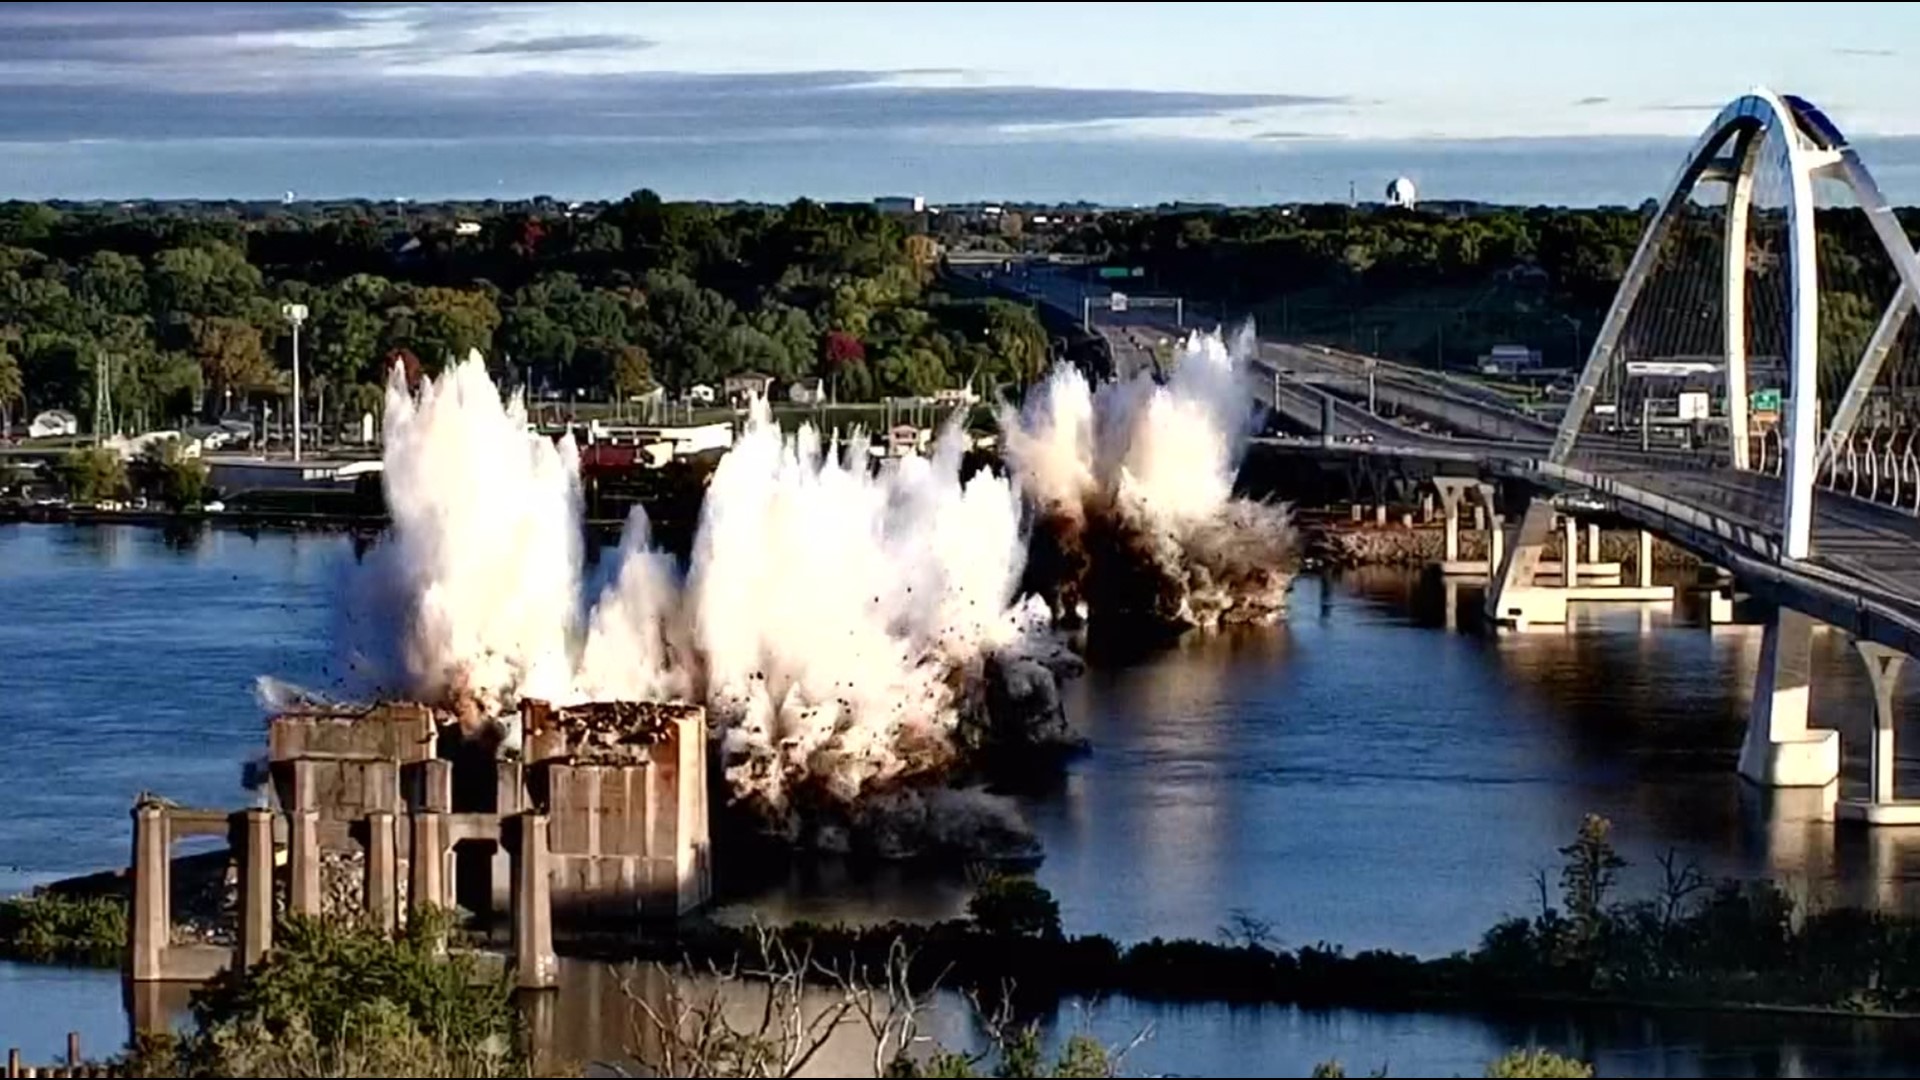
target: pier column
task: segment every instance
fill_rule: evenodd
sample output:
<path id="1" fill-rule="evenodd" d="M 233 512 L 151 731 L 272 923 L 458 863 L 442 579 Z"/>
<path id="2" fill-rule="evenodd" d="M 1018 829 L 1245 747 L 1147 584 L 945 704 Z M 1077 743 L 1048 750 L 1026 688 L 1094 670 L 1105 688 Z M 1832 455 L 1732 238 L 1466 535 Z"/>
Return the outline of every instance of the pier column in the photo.
<path id="1" fill-rule="evenodd" d="M 1388 505 L 1383 502 L 1375 505 L 1375 518 L 1377 526 L 1383 527 L 1387 524 L 1388 514 Z"/>
<path id="2" fill-rule="evenodd" d="M 170 829 L 165 808 L 157 803 L 143 801 L 134 806 L 134 821 L 129 973 L 134 982 L 154 981 L 164 978 L 164 962 L 171 935 L 170 900 Z"/>
<path id="3" fill-rule="evenodd" d="M 496 764 L 496 793 L 495 812 L 503 819 L 527 809 L 524 765 L 518 761 L 501 761 Z M 492 887 L 491 891 L 493 914 L 497 916 L 506 912 L 511 905 L 512 875 L 512 862 L 506 847 L 503 843 L 494 853 L 491 875 Z"/>
<path id="4" fill-rule="evenodd" d="M 547 816 L 533 812 L 525 812 L 513 817 L 513 941 L 516 986 L 522 990 L 551 988 L 556 984 L 557 960 L 553 947 L 551 889 L 548 843 Z"/>
<path id="5" fill-rule="evenodd" d="M 1856 647 L 1867 666 L 1875 693 L 1875 736 L 1870 754 L 1872 765 L 1871 793 L 1875 803 L 1890 803 L 1896 800 L 1896 767 L 1893 695 L 1906 655 L 1870 642 L 1857 642 Z"/>
<path id="6" fill-rule="evenodd" d="M 1420 514 L 1422 523 L 1431 523 L 1435 515 L 1435 500 L 1432 492 L 1422 493 Z"/>
<path id="7" fill-rule="evenodd" d="M 447 909 L 451 907 L 446 894 L 448 852 L 446 840 L 446 819 L 440 812 L 422 809 L 412 814 L 409 863 L 409 911 L 420 911 L 430 908 Z"/>
<path id="8" fill-rule="evenodd" d="M 1539 588 L 1536 580 L 1538 566 L 1553 525 L 1554 513 L 1550 503 L 1534 498 L 1527 505 L 1511 546 L 1498 560 L 1496 573 L 1490 580 L 1486 601 L 1487 615 L 1497 624 L 1519 628 L 1534 623 L 1550 624 L 1566 622 L 1566 591 Z M 1568 571 L 1572 571 L 1577 552 L 1571 552 L 1573 558 L 1566 560 Z"/>
<path id="9" fill-rule="evenodd" d="M 238 961 L 244 969 L 258 964 L 271 949 L 274 918 L 274 814 L 266 808 L 252 808 L 234 815 L 235 837 L 230 846 L 239 854 L 239 904 Z"/>
<path id="10" fill-rule="evenodd" d="M 1856 640 L 1855 647 L 1867 668 L 1874 693 L 1874 729 L 1869 751 L 1870 765 L 1869 796 L 1867 800 L 1843 800 L 1838 807 L 1840 817 L 1873 825 L 1920 825 L 1920 800 L 1897 798 L 1895 719 L 1893 697 L 1907 654 L 1872 642 Z"/>
<path id="11" fill-rule="evenodd" d="M 1838 731 L 1809 728 L 1810 659 L 1813 625 L 1811 617 L 1784 607 L 1778 608 L 1766 624 L 1747 731 L 1739 761 L 1739 775 L 1756 784 L 1772 787 L 1824 787 L 1838 780 L 1840 762 L 1840 743 Z"/>
<path id="12" fill-rule="evenodd" d="M 385 933 L 391 933 L 397 928 L 398 870 L 396 820 L 394 813 L 384 811 L 371 811 L 366 818 L 367 831 L 364 892 L 367 916 L 370 924 Z"/>
<path id="13" fill-rule="evenodd" d="M 1578 585 L 1579 550 L 1578 537 L 1579 530 L 1577 521 L 1569 514 L 1564 519 L 1564 544 L 1562 574 L 1564 587 L 1571 589 Z"/>
<path id="14" fill-rule="evenodd" d="M 1602 540 L 1600 527 L 1597 522 L 1589 522 L 1587 526 L 1587 552 L 1586 561 L 1592 565 L 1597 565 L 1602 562 Z"/>
<path id="15" fill-rule="evenodd" d="M 1643 529 L 1638 532 L 1637 567 L 1638 585 L 1643 588 L 1651 587 L 1653 583 L 1653 538 L 1651 533 Z"/>
<path id="16" fill-rule="evenodd" d="M 1457 477 L 1436 477 L 1433 482 L 1439 494 L 1445 527 L 1445 542 L 1443 572 L 1458 572 L 1460 559 L 1460 535 L 1463 512 L 1470 495 L 1491 488 L 1475 478 Z M 1476 506 L 1476 515 L 1480 512 Z"/>
<path id="17" fill-rule="evenodd" d="M 294 806 L 288 814 L 289 909 L 295 913 L 315 918 L 323 913 L 323 894 L 320 832 L 319 793 L 312 760 L 296 759 L 292 764 Z"/>

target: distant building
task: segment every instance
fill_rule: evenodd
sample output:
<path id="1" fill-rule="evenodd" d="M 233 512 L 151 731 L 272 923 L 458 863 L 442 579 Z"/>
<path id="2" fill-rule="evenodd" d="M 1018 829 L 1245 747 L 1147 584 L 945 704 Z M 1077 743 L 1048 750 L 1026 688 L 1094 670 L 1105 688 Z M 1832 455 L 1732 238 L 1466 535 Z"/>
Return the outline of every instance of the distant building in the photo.
<path id="1" fill-rule="evenodd" d="M 1402 176 L 1395 179 L 1387 185 L 1385 195 L 1388 206 L 1405 209 L 1413 209 L 1417 203 L 1417 187 L 1410 178 Z"/>
<path id="2" fill-rule="evenodd" d="M 926 211 L 926 203 L 923 196 L 915 195 L 911 196 L 891 196 L 877 197 L 874 201 L 875 209 L 884 214 L 917 214 Z"/>
<path id="3" fill-rule="evenodd" d="M 73 437 L 79 433 L 79 424 L 77 418 L 72 413 L 62 409 L 55 409 L 42 412 L 34 417 L 29 426 L 29 438 Z"/>
<path id="4" fill-rule="evenodd" d="M 1540 352 L 1522 345 L 1495 345 L 1489 353 L 1480 358 L 1480 371 L 1490 374 L 1509 374 L 1536 369 L 1540 366 L 1542 359 Z"/>
<path id="5" fill-rule="evenodd" d="M 747 372 L 726 377 L 723 384 L 724 398 L 731 403 L 740 403 L 752 397 L 769 397 L 773 380 L 772 376 L 756 372 Z"/>
<path id="6" fill-rule="evenodd" d="M 459 236 L 479 236 L 482 231 L 482 225 L 475 221 L 459 221 L 455 227 L 455 234 Z"/>
<path id="7" fill-rule="evenodd" d="M 710 405 L 715 402 L 717 396 L 713 387 L 705 384 L 695 384 L 687 389 L 684 396 L 686 401 L 693 404 Z"/>
<path id="8" fill-rule="evenodd" d="M 674 426 L 609 424 L 596 421 L 589 426 L 589 445 L 582 450 L 582 463 L 584 467 L 620 469 L 633 466 L 660 467 L 676 459 L 716 453 L 731 448 L 734 428 L 727 422 Z"/>
<path id="9" fill-rule="evenodd" d="M 941 407 L 955 407 L 970 406 L 978 402 L 979 396 L 970 385 L 962 388 L 943 388 L 934 393 L 932 400 L 935 405 Z"/>
<path id="10" fill-rule="evenodd" d="M 788 394 L 790 400 L 796 405 L 811 406 L 825 403 L 827 396 L 824 380 L 816 376 L 797 380 L 790 384 Z"/>

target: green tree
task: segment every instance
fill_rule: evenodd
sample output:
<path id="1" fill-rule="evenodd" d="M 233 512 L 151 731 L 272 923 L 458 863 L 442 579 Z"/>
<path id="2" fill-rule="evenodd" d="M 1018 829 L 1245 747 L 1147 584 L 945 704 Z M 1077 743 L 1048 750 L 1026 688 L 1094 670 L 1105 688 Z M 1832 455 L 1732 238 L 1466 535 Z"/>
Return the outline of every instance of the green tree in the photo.
<path id="1" fill-rule="evenodd" d="M 92 254 L 80 268 L 76 282 L 76 293 L 94 311 L 106 316 L 132 316 L 145 313 L 148 309 L 148 288 L 145 268 L 138 258 L 115 251 L 103 250 Z"/>
<path id="2" fill-rule="evenodd" d="M 204 374 L 205 385 L 215 401 L 223 401 L 229 392 L 242 395 L 273 386 L 275 381 L 273 369 L 267 358 L 259 329 L 251 323 L 235 318 L 214 316 L 193 318 L 190 323 L 193 355 L 198 359 Z"/>
<path id="3" fill-rule="evenodd" d="M 569 386 L 578 343 L 570 330 L 554 321 L 544 308 L 518 302 L 505 318 L 501 341 L 506 357 L 522 375 L 523 381 L 537 389 L 546 386 L 560 388 Z"/>
<path id="4" fill-rule="evenodd" d="M 734 306 L 715 291 L 701 287 L 685 274 L 673 271 L 656 270 L 648 272 L 645 282 L 645 316 L 636 335 L 636 341 L 647 349 L 652 359 L 656 378 L 667 386 L 680 388 L 714 379 L 720 372 L 721 338 L 734 317 Z"/>
<path id="5" fill-rule="evenodd" d="M 721 339 L 718 364 L 721 374 L 728 375 L 752 371 L 774 376 L 776 380 L 787 381 L 799 374 L 801 366 L 779 341 L 752 325 L 737 324 L 727 329 Z"/>
<path id="6" fill-rule="evenodd" d="M 20 363 L 11 352 L 5 339 L 0 337 L 0 437 L 10 431 L 12 411 L 15 406 L 24 404 L 24 393 L 25 387 Z"/>
<path id="7" fill-rule="evenodd" d="M 778 301 L 771 301 L 755 312 L 750 321 L 754 327 L 779 343 L 796 362 L 803 365 L 808 364 L 818 348 L 819 328 L 810 314 L 804 309 Z M 805 371 L 794 371 L 797 376 Z"/>
<path id="8" fill-rule="evenodd" d="M 124 460 L 116 452 L 103 448 L 85 448 L 70 452 L 63 461 L 59 470 L 71 498 L 76 502 L 89 503 L 124 497 L 129 490 L 128 477 Z"/>
<path id="9" fill-rule="evenodd" d="M 178 316 L 241 318 L 265 318 L 261 311 L 264 283 L 262 272 L 248 262 L 244 251 L 230 244 L 216 242 L 198 246 L 174 248 L 159 252 L 149 273 L 149 294 L 156 311 L 163 319 Z"/>
<path id="10" fill-rule="evenodd" d="M 407 343 L 435 371 L 448 360 L 464 361 L 473 350 L 487 356 L 492 353 L 493 336 L 501 321 L 499 310 L 492 296 L 480 289 L 458 289 L 435 286 L 419 291 L 412 305 L 415 317 L 411 341 Z"/>
<path id="11" fill-rule="evenodd" d="M 83 416 L 90 411 L 94 396 L 94 377 L 95 363 L 92 338 L 85 334 L 57 333 L 36 330 L 28 332 L 19 344 L 19 356 L 24 392 L 36 409 L 65 408 Z"/>
<path id="12" fill-rule="evenodd" d="M 644 348 L 631 344 L 619 346 L 614 359 L 612 374 L 612 388 L 617 400 L 626 400 L 650 392 L 654 386 L 648 354 Z"/>
<path id="13" fill-rule="evenodd" d="M 1058 902 L 1047 890 L 1031 879 L 996 874 L 989 877 L 981 884 L 968 904 L 968 914 L 983 933 L 1010 936 L 1058 938 L 1061 932 Z"/>
<path id="14" fill-rule="evenodd" d="M 187 454 L 183 443 L 178 439 L 166 439 L 150 444 L 141 463 L 144 486 L 165 505 L 176 512 L 198 507 L 204 503 L 209 470 L 205 462 Z"/>

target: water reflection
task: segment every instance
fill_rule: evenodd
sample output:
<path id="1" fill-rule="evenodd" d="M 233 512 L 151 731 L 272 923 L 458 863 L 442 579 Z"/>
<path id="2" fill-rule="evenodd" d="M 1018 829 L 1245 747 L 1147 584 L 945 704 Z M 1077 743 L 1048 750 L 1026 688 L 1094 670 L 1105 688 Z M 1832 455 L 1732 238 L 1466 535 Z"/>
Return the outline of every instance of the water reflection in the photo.
<path id="1" fill-rule="evenodd" d="M 1125 1075 L 1212 1077 L 1307 1076 L 1320 1061 L 1339 1060 L 1356 1076 L 1377 1069 L 1399 1076 L 1473 1076 L 1509 1048 L 1537 1046 L 1596 1064 L 1597 1075 L 1631 1077 L 1859 1077 L 1907 1075 L 1920 1056 L 1920 1029 L 1894 1022 L 1692 1013 L 1644 1014 L 1602 1010 L 1495 1017 L 1434 1013 L 1378 1013 L 1271 1006 L 1172 1005 L 1119 998 L 1067 1001 L 1039 1020 L 1049 1047 L 1082 1032 L 1115 1047 L 1141 1040 L 1125 1059 Z M 669 1013 L 668 980 L 656 969 L 564 960 L 558 991 L 529 1002 L 529 1026 L 542 1062 L 584 1066 L 588 1075 L 632 1075 L 638 1060 L 659 1060 L 660 1042 L 641 1002 L 660 1014 Z M 121 1045 L 128 1031 L 114 974 L 0 965 L 0 992 L 10 1003 L 0 1014 L 0 1046 L 20 1046 L 29 1060 L 58 1056 L 68 1030 L 79 1030 L 84 1046 L 97 1053 Z M 858 1020 L 839 1026 L 800 1076 L 872 1076 L 875 1039 Z M 929 997 L 921 1034 L 947 1048 L 978 1052 L 986 1043 L 974 1011 L 954 993 Z M 736 1030 L 758 1030 L 766 999 L 764 986 L 697 980 L 683 985 L 681 1001 L 716 1002 Z M 820 1016 L 838 1000 L 837 992 L 816 988 L 805 998 L 805 1017 Z M 184 987 L 159 999 L 175 1023 L 186 1022 Z"/>

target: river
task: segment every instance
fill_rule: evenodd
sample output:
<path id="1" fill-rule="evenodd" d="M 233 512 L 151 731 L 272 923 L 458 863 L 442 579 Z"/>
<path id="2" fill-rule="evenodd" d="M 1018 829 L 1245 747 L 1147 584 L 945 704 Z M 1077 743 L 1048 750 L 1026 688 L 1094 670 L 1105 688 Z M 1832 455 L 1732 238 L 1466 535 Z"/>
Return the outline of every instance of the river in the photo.
<path id="1" fill-rule="evenodd" d="M 1489 924 L 1537 904 L 1536 881 L 1588 811 L 1611 817 L 1632 888 L 1650 887 L 1667 852 L 1714 875 L 1774 876 L 1812 899 L 1909 907 L 1920 837 L 1833 828 L 1810 798 L 1759 798 L 1732 773 L 1760 638 L 1757 627 L 1707 627 L 1691 608 L 1583 607 L 1574 628 L 1495 637 L 1455 628 L 1449 612 L 1473 609 L 1479 594 L 1397 570 L 1301 579 L 1286 624 L 1135 657 L 1103 657 L 1069 689 L 1068 710 L 1096 747 L 1055 789 L 1030 796 L 1025 808 L 1047 851 L 1038 878 L 1059 897 L 1067 929 L 1119 937 L 1212 936 L 1239 913 L 1264 922 L 1282 943 L 1334 942 L 1435 953 L 1470 947 Z M 237 805 L 242 765 L 264 742 L 251 682 L 262 672 L 327 685 L 330 596 L 353 553 L 344 537 L 209 530 L 184 539 L 137 527 L 0 526 L 0 717 L 10 737 L 0 761 L 0 891 L 126 862 L 132 798 L 148 789 L 194 805 Z M 1472 1074 L 1503 1047 L 1536 1038 L 1600 1061 L 1605 1075 L 1876 1075 L 1920 1065 L 1915 1038 L 1889 1026 L 1587 1016 L 1519 1024 L 1470 1018 L 1213 1007 L 1171 1008 L 1110 1001 L 1095 1011 L 1103 1034 L 1152 1024 L 1155 1033 L 1134 1059 L 1138 1071 L 1217 1075 L 1299 1074 L 1327 1056 L 1404 1075 Z M 935 918 L 959 911 L 964 879 L 819 868 L 726 901 L 731 917 Z M 72 1028 L 97 1048 L 124 1035 L 116 976 L 0 965 L 0 1043 L 47 1051 Z M 1813 707 L 1817 723 L 1843 730 L 1848 785 L 1863 783 L 1871 693 L 1843 636 L 1817 639 Z M 1908 690 L 1902 717 L 1920 716 Z"/>

